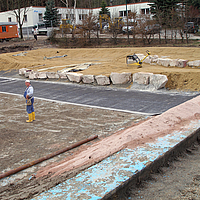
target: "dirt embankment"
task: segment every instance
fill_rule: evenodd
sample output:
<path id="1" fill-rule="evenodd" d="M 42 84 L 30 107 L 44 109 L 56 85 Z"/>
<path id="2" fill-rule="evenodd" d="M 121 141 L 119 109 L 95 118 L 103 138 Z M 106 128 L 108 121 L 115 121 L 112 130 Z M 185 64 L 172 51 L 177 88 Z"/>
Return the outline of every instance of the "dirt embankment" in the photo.
<path id="1" fill-rule="evenodd" d="M 162 74 L 167 75 L 169 80 L 166 87 L 170 89 L 187 90 L 196 91 L 200 91 L 200 68 L 196 67 L 197 68 L 185 67 L 187 68 L 169 67 L 165 67 L 156 65 L 152 65 L 144 63 L 142 68 L 137 68 L 137 66 L 131 65 L 128 66 L 125 61 L 127 55 L 131 55 L 134 53 L 146 54 L 147 48 L 141 47 L 143 48 L 88 48 L 76 49 L 42 48 L 35 50 L 29 50 L 22 56 L 12 56 L 21 53 L 21 50 L 20 52 L 1 54 L 0 57 L 1 67 L 0 65 L 0 70 L 7 70 L 24 68 L 30 68 L 35 70 L 58 66 L 58 67 L 51 69 L 46 69 L 46 71 L 57 71 L 63 69 L 68 65 L 74 64 L 89 63 L 94 63 L 96 64 L 89 67 L 89 68 L 81 72 L 82 74 L 105 75 L 109 76 L 113 72 L 129 72 L 133 73 L 140 72 L 150 72 L 156 74 Z M 148 49 L 152 55 L 157 55 L 160 57 L 164 56 L 173 59 L 185 59 L 191 61 L 195 60 L 199 60 L 200 48 L 174 47 L 149 47 Z M 63 55 L 67 55 L 67 57 L 50 59 L 45 59 L 45 57 L 61 56 Z"/>

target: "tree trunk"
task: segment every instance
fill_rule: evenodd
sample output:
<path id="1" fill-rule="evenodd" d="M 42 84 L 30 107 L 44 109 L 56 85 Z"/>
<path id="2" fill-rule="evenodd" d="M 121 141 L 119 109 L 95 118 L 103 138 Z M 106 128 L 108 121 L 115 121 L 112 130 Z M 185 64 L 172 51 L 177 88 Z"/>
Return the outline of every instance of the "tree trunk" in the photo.
<path id="1" fill-rule="evenodd" d="M 22 26 L 21 22 L 19 25 L 20 27 L 20 33 L 21 39 L 23 39 Z"/>

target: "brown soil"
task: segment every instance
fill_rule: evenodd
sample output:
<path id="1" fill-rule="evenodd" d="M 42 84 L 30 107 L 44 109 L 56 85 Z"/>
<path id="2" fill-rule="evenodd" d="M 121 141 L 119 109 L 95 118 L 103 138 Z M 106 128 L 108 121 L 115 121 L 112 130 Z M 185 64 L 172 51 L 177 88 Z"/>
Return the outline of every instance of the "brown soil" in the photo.
<path id="1" fill-rule="evenodd" d="M 193 68 L 189 67 L 184 68 L 172 67 L 165 67 L 156 65 L 152 65 L 143 63 L 143 68 L 137 68 L 137 66 L 131 65 L 127 65 L 125 61 L 127 55 L 130 55 L 134 53 L 146 54 L 146 50 L 150 51 L 152 55 L 158 55 L 159 57 L 166 56 L 173 59 L 185 59 L 190 61 L 195 60 L 199 60 L 200 48 L 194 47 L 148 47 L 116 48 L 93 48 L 71 49 L 49 48 L 40 48 L 46 46 L 39 43 L 40 45 L 39 49 L 33 50 L 27 50 L 25 56 L 12 56 L 21 52 L 1 54 L 0 57 L 1 67 L 0 65 L 0 70 L 5 70 L 25 68 L 35 69 L 34 70 L 47 68 L 57 66 L 56 68 L 50 69 L 45 70 L 48 71 L 57 71 L 66 68 L 67 65 L 75 64 L 88 63 L 96 63 L 96 65 L 92 65 L 87 69 L 80 72 L 83 74 L 104 75 L 109 76 L 113 72 L 129 72 L 133 73 L 140 72 L 150 72 L 156 74 L 165 74 L 168 78 L 168 82 L 166 85 L 167 88 L 172 89 L 183 90 L 200 91 L 200 67 Z M 50 59 L 43 59 L 46 57 L 60 56 L 65 55 L 66 53 L 67 57 Z M 38 45 L 34 43 L 29 48 L 33 48 Z"/>
<path id="2" fill-rule="evenodd" d="M 0 171 L 3 172 L 13 169 L 36 159 L 63 148 L 92 135 L 99 135 L 100 139 L 78 148 L 80 152 L 96 142 L 111 135 L 121 129 L 127 128 L 145 120 L 144 116 L 96 109 L 55 103 L 40 100 L 36 100 L 35 104 L 36 114 L 36 121 L 31 124 L 24 123 L 27 115 L 25 110 L 24 99 L 21 97 L 0 94 L 0 131 L 1 135 L 0 139 L 1 161 Z M 38 41 L 38 43 L 31 43 L 31 51 L 25 47 L 23 51 L 29 52 L 24 56 L 12 56 L 21 52 L 1 54 L 0 59 L 1 64 L 0 70 L 6 70 L 19 69 L 24 67 L 34 69 L 48 68 L 54 66 L 59 66 L 92 62 L 102 64 L 92 66 L 88 69 L 80 72 L 84 74 L 92 74 L 96 75 L 101 74 L 109 76 L 111 72 L 130 72 L 135 73 L 139 71 L 166 74 L 169 80 L 167 86 L 171 89 L 176 89 L 198 91 L 200 90 L 199 68 L 169 68 L 144 64 L 142 68 L 138 68 L 134 66 L 126 66 L 125 59 L 127 55 L 135 53 L 141 53 L 145 54 L 146 48 L 114 48 L 76 49 L 44 48 L 44 42 Z M 73 150 L 59 156 L 20 173 L 16 175 L 15 179 L 6 178 L 5 182 L 1 182 L 0 193 L 0 199 L 20 199 L 31 198 L 34 194 L 39 193 L 45 190 L 72 176 L 80 170 L 86 168 L 87 165 L 72 172 L 67 173 L 59 177 L 54 177 L 46 176 L 36 179 L 34 173 L 43 167 L 55 162 L 62 161 L 66 156 L 75 156 L 77 151 Z M 147 50 L 151 50 L 152 55 L 165 56 L 172 58 L 176 58 L 192 60 L 199 60 L 200 48 L 181 48 L 161 47 L 157 48 L 151 47 Z M 69 55 L 67 57 L 48 60 L 42 59 L 45 57 L 63 55 L 65 54 Z M 56 71 L 63 68 L 58 67 L 50 71 Z M 12 107 L 10 103 L 12 98 Z M 176 176 L 177 180 L 180 177 Z"/>
<path id="3" fill-rule="evenodd" d="M 48 178 L 48 176 L 38 179 L 29 180 L 29 178 L 41 168 L 51 163 L 58 162 L 68 157 L 73 157 L 76 151 L 82 151 L 88 146 L 108 136 L 121 129 L 131 126 L 140 121 L 145 119 L 145 117 L 137 114 L 132 114 L 106 110 L 98 109 L 62 104 L 35 99 L 36 121 L 33 123 L 26 123 L 27 115 L 25 108 L 24 98 L 5 94 L 0 94 L 0 155 L 1 161 L 0 170 L 0 174 L 16 168 L 59 150 L 70 146 L 75 143 L 94 135 L 98 135 L 99 138 L 86 144 L 41 163 L 18 173 L 15 178 L 8 177 L 4 179 L 0 180 L 0 199 L 24 199 L 53 186 L 78 172 L 81 168 L 72 172 L 68 173 L 63 177 Z M 12 100 L 12 106 L 10 103 Z"/>

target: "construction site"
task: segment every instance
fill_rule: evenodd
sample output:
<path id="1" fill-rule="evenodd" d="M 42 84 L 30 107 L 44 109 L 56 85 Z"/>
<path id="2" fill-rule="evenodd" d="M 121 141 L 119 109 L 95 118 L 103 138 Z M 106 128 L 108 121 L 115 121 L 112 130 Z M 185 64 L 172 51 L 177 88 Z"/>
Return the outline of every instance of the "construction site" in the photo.
<path id="1" fill-rule="evenodd" d="M 0 171 L 0 199 L 4 200 L 9 199 L 81 199 L 85 200 L 98 199 L 198 199 L 200 195 L 199 145 L 200 131 L 200 47 L 137 47 L 115 48 L 84 48 L 68 49 L 49 44 L 39 38 L 39 41 L 33 41 L 22 44 L 1 44 L 0 64 L 0 156 L 1 160 Z M 27 116 L 25 100 L 23 96 L 26 87 L 24 82 L 29 79 L 34 89 L 34 103 L 36 119 L 31 123 L 26 123 Z"/>

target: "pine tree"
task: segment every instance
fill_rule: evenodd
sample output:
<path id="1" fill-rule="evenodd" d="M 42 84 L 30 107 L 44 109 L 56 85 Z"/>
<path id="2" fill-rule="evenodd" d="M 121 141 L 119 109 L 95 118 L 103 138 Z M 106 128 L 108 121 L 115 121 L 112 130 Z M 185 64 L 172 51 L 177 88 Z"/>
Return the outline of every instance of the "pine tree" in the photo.
<path id="1" fill-rule="evenodd" d="M 179 0 L 152 0 L 154 1 L 150 1 L 155 4 L 150 4 L 151 8 L 151 13 L 154 14 L 154 18 L 158 21 L 161 21 L 161 18 L 163 22 L 165 25 L 170 18 L 171 18 L 170 16 L 173 10 L 175 11 L 178 7 Z"/>
<path id="2" fill-rule="evenodd" d="M 44 16 L 44 20 L 46 27 L 52 27 L 50 26 L 57 27 L 59 25 L 58 12 L 57 8 L 55 8 L 55 4 L 54 0 L 48 0 L 46 3 L 46 10 Z"/>
<path id="3" fill-rule="evenodd" d="M 188 0 L 188 5 L 193 6 L 193 7 L 198 9 L 200 12 L 200 1 L 198 0 Z"/>
<path id="4" fill-rule="evenodd" d="M 99 13 L 102 14 L 108 14 L 109 13 L 109 9 L 105 7 L 107 6 L 104 0 L 103 2 L 102 0 L 101 5 L 101 9 Z"/>

